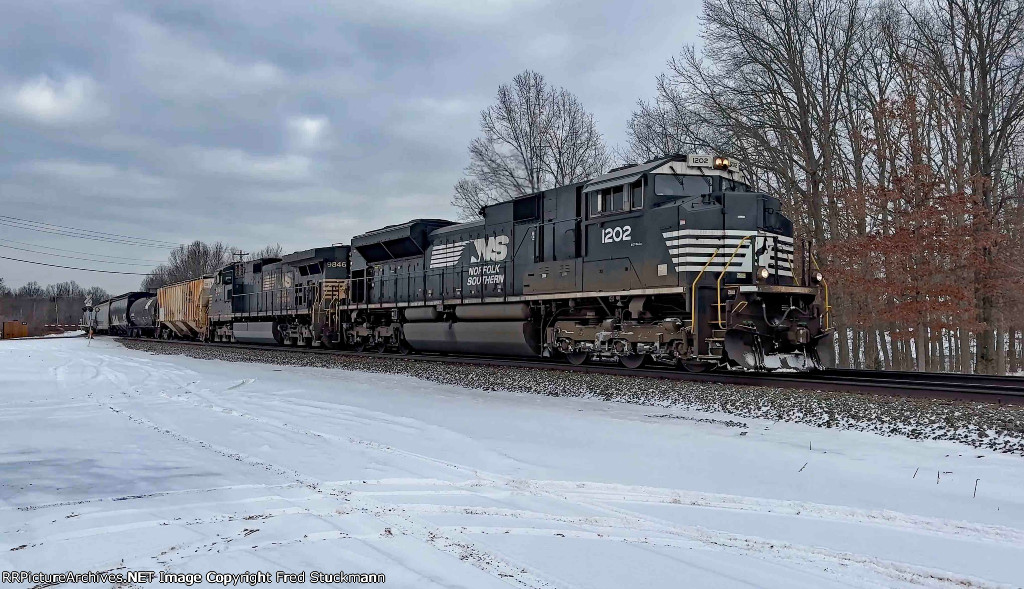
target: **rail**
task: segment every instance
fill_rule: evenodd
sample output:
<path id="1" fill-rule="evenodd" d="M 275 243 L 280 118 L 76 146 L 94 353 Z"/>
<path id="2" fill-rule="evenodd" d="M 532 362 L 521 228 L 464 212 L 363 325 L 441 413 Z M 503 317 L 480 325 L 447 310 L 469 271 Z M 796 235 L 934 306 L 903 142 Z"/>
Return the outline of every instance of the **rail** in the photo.
<path id="1" fill-rule="evenodd" d="M 191 346 L 217 346 L 244 349 L 272 350 L 288 354 L 311 354 L 370 358 L 393 357 L 397 360 L 412 362 L 437 362 L 451 364 L 476 365 L 563 371 L 582 373 L 623 375 L 678 381 L 694 381 L 723 384 L 811 390 L 828 390 L 863 395 L 887 395 L 933 399 L 938 398 L 1024 405 L 1024 378 L 935 373 L 835 370 L 801 373 L 776 372 L 764 373 L 732 370 L 695 373 L 678 370 L 668 365 L 636 369 L 601 363 L 574 365 L 541 358 L 527 359 L 486 356 L 417 354 L 397 356 L 376 352 L 361 352 L 315 348 L 295 348 L 269 345 L 212 343 L 173 340 L 169 341 L 140 338 L 117 338 L 125 340 L 152 342 L 159 345 L 176 344 Z"/>

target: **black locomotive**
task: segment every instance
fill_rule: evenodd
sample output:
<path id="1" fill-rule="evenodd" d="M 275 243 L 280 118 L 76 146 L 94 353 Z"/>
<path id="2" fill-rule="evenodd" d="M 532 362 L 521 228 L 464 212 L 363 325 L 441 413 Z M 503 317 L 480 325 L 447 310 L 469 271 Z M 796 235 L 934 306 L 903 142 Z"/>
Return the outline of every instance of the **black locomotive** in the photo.
<path id="1" fill-rule="evenodd" d="M 807 248 L 795 246 L 791 221 L 781 213 L 779 199 L 750 189 L 739 169 L 726 158 L 703 155 L 677 155 L 615 170 L 587 182 L 558 187 L 482 208 L 482 220 L 460 224 L 438 219 L 419 219 L 358 235 L 349 244 L 308 250 L 287 256 L 235 263 L 190 288 L 202 296 L 160 295 L 161 305 L 199 305 L 194 309 L 159 309 L 160 317 L 191 317 L 195 325 L 186 332 L 208 340 L 313 345 L 384 351 L 563 357 L 572 363 L 613 360 L 632 368 L 651 360 L 697 370 L 734 366 L 757 370 L 784 368 L 807 370 L 834 365 L 827 287 Z"/>

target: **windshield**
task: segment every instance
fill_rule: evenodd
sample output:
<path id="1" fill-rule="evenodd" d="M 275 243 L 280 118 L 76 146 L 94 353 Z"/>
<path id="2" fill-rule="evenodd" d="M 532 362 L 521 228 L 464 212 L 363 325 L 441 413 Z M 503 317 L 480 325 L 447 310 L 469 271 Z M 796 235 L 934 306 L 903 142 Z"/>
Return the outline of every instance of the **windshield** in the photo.
<path id="1" fill-rule="evenodd" d="M 662 196 L 697 196 L 709 193 L 711 192 L 711 181 L 710 177 L 677 175 L 665 174 L 658 174 L 654 176 L 654 184 L 655 194 Z"/>

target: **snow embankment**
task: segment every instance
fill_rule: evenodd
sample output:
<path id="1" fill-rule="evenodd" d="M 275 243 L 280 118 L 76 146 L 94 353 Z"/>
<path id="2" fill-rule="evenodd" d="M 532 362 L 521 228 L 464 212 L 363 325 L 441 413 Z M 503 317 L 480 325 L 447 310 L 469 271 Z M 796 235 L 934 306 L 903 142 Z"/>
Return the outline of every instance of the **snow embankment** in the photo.
<path id="1" fill-rule="evenodd" d="M 948 442 L 922 441 L 678 409 L 465 388 L 394 375 L 151 356 L 105 340 L 34 340 L 0 350 L 0 570 L 63 572 L 150 570 L 194 573 L 264 571 L 384 573 L 389 587 L 679 587 L 1019 586 L 1024 582 L 1024 463 L 1021 458 Z"/>

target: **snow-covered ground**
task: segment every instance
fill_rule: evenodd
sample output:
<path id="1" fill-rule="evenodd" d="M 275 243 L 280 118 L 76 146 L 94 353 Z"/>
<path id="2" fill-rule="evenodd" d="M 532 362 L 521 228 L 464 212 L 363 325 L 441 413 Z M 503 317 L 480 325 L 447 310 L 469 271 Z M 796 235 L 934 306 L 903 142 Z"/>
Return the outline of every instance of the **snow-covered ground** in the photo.
<path id="1" fill-rule="evenodd" d="M 187 572 L 312 571 L 385 574 L 387 587 L 762 587 L 1019 586 L 1024 584 L 1024 458 L 944 443 L 599 401 L 457 388 L 394 375 L 199 360 L 126 350 L 113 341 L 78 338 L 1 342 L 0 351 L 0 570 L 66 572 L 146 570 Z"/>

